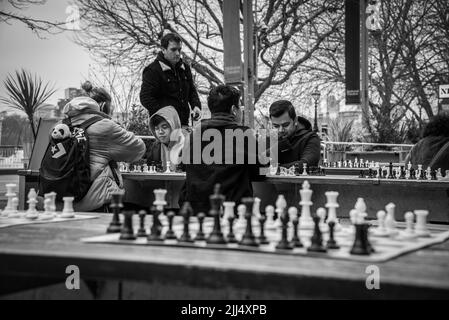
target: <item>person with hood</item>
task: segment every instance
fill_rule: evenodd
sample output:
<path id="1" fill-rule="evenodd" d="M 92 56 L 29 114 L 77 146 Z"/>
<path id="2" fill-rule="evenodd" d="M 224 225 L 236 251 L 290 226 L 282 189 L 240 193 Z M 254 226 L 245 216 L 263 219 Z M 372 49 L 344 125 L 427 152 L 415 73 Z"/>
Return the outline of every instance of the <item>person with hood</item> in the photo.
<path id="1" fill-rule="evenodd" d="M 157 111 L 150 119 L 150 129 L 156 140 L 149 147 L 147 151 L 147 161 L 149 165 L 152 161 L 159 162 L 160 161 L 165 171 L 167 169 L 166 165 L 168 160 L 170 163 L 170 170 L 174 171 L 179 163 L 180 165 L 182 151 L 185 139 L 178 114 L 174 107 L 168 106 Z"/>
<path id="2" fill-rule="evenodd" d="M 269 113 L 272 126 L 277 132 L 278 136 L 278 160 L 279 166 L 287 167 L 296 166 L 302 170 L 304 162 L 308 167 L 317 166 L 320 159 L 320 139 L 316 133 L 312 131 L 311 123 L 306 119 L 297 115 L 291 102 L 286 100 L 280 100 L 275 102 L 270 106 Z"/>
<path id="3" fill-rule="evenodd" d="M 415 144 L 408 155 L 405 160 L 405 164 L 411 163 L 416 170 L 418 165 L 422 165 L 423 171 L 430 167 L 435 170 L 441 168 L 443 175 L 449 168 L 449 113 L 444 112 L 432 117 L 425 127 L 423 133 L 423 138 Z"/>
<path id="4" fill-rule="evenodd" d="M 119 191 L 123 191 L 123 181 L 120 173 L 116 166 L 116 162 L 133 162 L 141 159 L 145 152 L 145 145 L 143 141 L 132 133 L 124 129 L 109 117 L 112 112 L 111 105 L 111 96 L 102 88 L 94 88 L 88 81 L 82 86 L 87 96 L 76 97 L 63 107 L 63 112 L 64 116 L 69 118 L 73 126 L 79 125 L 93 116 L 101 116 L 103 119 L 91 125 L 87 130 L 89 140 L 91 177 L 92 183 L 86 195 L 79 201 L 74 203 L 74 208 L 77 212 L 100 211 L 105 211 L 110 200 L 112 193 Z"/>
<path id="5" fill-rule="evenodd" d="M 256 146 L 256 138 L 251 129 L 240 124 L 242 116 L 239 105 L 240 99 L 240 91 L 228 85 L 219 85 L 211 90 L 207 99 L 208 106 L 211 112 L 211 118 L 202 120 L 187 137 L 182 159 L 186 172 L 186 181 L 180 195 L 179 204 L 181 208 L 186 200 L 190 203 L 195 213 L 203 212 L 208 215 L 210 207 L 209 196 L 214 193 L 214 185 L 220 184 L 220 194 L 224 195 L 227 201 L 232 201 L 239 205 L 243 197 L 253 197 L 252 182 L 264 179 L 260 174 L 260 161 L 256 154 L 257 150 L 250 148 L 251 143 Z"/>
<path id="6" fill-rule="evenodd" d="M 198 119 L 201 113 L 201 105 L 197 91 L 194 83 L 190 66 L 183 61 L 181 57 L 182 41 L 179 35 L 172 33 L 167 33 L 161 40 L 161 45 L 162 49 L 158 54 L 155 60 L 148 66 L 143 71 L 140 99 L 141 103 L 149 111 L 150 116 L 156 113 L 160 109 L 166 106 L 173 106 L 178 113 L 182 126 L 186 127 L 189 126 L 189 118 L 192 112 L 194 121 Z"/>

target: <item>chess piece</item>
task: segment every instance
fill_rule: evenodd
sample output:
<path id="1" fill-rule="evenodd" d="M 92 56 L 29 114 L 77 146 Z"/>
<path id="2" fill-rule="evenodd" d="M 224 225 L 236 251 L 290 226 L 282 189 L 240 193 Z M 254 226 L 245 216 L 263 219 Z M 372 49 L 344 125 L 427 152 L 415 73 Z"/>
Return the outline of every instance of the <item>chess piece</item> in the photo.
<path id="1" fill-rule="evenodd" d="M 265 214 L 267 218 L 267 219 L 266 223 L 270 225 L 274 223 L 275 219 L 275 210 L 273 206 L 271 205 L 269 205 L 265 207 Z"/>
<path id="2" fill-rule="evenodd" d="M 430 180 L 437 181 L 435 180 L 439 180 L 437 178 L 437 174 L 436 170 L 432 169 L 430 175 Z"/>
<path id="3" fill-rule="evenodd" d="M 385 219 L 385 225 L 387 229 L 390 233 L 392 235 L 396 233 L 397 233 L 396 226 L 395 212 L 395 208 L 396 206 L 392 203 L 388 203 L 385 208 L 387 213 L 387 215 Z"/>
<path id="4" fill-rule="evenodd" d="M 31 188 L 28 194 L 28 200 L 27 202 L 29 206 L 25 216 L 26 219 L 33 220 L 37 219 L 39 215 L 37 209 L 36 211 L 37 198 L 37 194 L 34 188 Z"/>
<path id="5" fill-rule="evenodd" d="M 388 177 L 386 178 L 390 179 L 394 179 L 393 170 L 393 166 L 392 162 L 389 163 L 388 172 Z"/>
<path id="6" fill-rule="evenodd" d="M 253 205 L 254 201 L 253 198 L 247 197 L 246 198 L 242 198 L 242 202 L 246 207 L 246 214 L 245 212 L 246 224 L 245 233 L 244 233 L 240 242 L 239 241 L 240 245 L 249 246 L 257 246 L 258 244 L 253 233 L 252 229 L 252 225 Z"/>
<path id="7" fill-rule="evenodd" d="M 261 214 L 259 217 L 260 234 L 259 235 L 257 239 L 259 243 L 259 244 L 266 245 L 264 244 L 269 244 L 269 242 L 266 236 L 265 235 L 265 224 L 267 220 L 267 216 L 265 214 Z"/>
<path id="8" fill-rule="evenodd" d="M 261 199 L 257 197 L 254 198 L 253 211 L 253 216 L 257 219 L 259 218 L 261 213 L 260 212 L 260 207 Z"/>
<path id="9" fill-rule="evenodd" d="M 307 176 L 308 175 L 307 170 L 307 163 L 303 163 L 303 169 L 302 174 L 303 176 Z"/>
<path id="10" fill-rule="evenodd" d="M 323 208 L 318 208 L 316 212 L 317 216 L 321 219 L 320 220 L 319 224 L 321 232 L 325 232 L 329 231 L 327 229 L 328 227 L 325 222 L 327 213 L 326 214 L 326 210 Z"/>
<path id="11" fill-rule="evenodd" d="M 158 211 L 163 212 L 163 210 L 164 206 L 168 203 L 165 201 L 165 197 L 167 193 L 167 190 L 163 189 L 155 189 L 153 192 L 155 197 L 155 201 L 153 203 L 154 207 L 155 205 Z"/>
<path id="12" fill-rule="evenodd" d="M 21 216 L 17 209 L 19 201 L 20 200 L 16 197 L 15 197 L 11 199 L 13 200 L 12 201 L 11 205 L 12 205 L 10 212 L 8 216 L 8 218 L 20 218 Z"/>
<path id="13" fill-rule="evenodd" d="M 365 219 L 367 216 L 366 210 L 367 208 L 363 198 L 358 198 L 357 200 L 354 208 L 357 212 L 356 217 L 355 224 L 360 224 L 365 222 Z"/>
<path id="14" fill-rule="evenodd" d="M 237 215 L 238 219 L 237 224 L 239 227 L 244 225 L 245 221 L 246 206 L 242 204 L 239 204 L 237 208 Z"/>
<path id="15" fill-rule="evenodd" d="M 61 218 L 74 218 L 75 216 L 73 206 L 74 197 L 63 197 L 64 206 L 62 211 Z"/>
<path id="16" fill-rule="evenodd" d="M 401 166 L 400 169 L 400 174 L 399 179 L 406 179 L 406 172 L 404 166 Z"/>
<path id="17" fill-rule="evenodd" d="M 350 249 L 350 254 L 355 255 L 370 255 L 373 251 L 373 249 L 370 244 L 368 240 L 368 233 L 369 225 L 365 223 L 360 223 L 362 224 L 356 224 L 355 227 L 356 229 L 354 242 L 351 251 Z"/>
<path id="18" fill-rule="evenodd" d="M 365 174 L 364 170 L 360 170 L 359 178 L 365 178 Z"/>
<path id="19" fill-rule="evenodd" d="M 418 180 L 423 180 L 424 176 L 423 175 L 422 165 L 420 164 L 419 163 L 418 168 L 417 173 L 416 173 Z"/>
<path id="20" fill-rule="evenodd" d="M 197 218 L 199 223 L 199 229 L 194 240 L 195 241 L 205 241 L 206 239 L 205 234 L 203 230 L 203 226 L 205 217 L 206 216 L 204 212 L 200 212 L 197 214 Z M 234 219 L 234 216 L 233 217 Z"/>
<path id="21" fill-rule="evenodd" d="M 112 221 L 107 229 L 107 233 L 117 233 L 121 231 L 121 226 L 119 214 L 123 208 L 122 197 L 123 197 L 123 193 L 121 192 L 117 192 L 112 194 L 112 198 L 110 206 L 113 216 Z"/>
<path id="22" fill-rule="evenodd" d="M 189 202 L 184 202 L 184 203 L 179 213 L 183 218 L 183 232 L 180 238 L 179 239 L 180 242 L 191 242 L 193 241 L 190 235 L 189 224 L 190 226 L 190 218 L 192 214 L 193 210 Z"/>
<path id="23" fill-rule="evenodd" d="M 226 241 L 221 230 L 220 213 L 221 207 L 226 197 L 218 192 L 220 192 L 220 184 L 216 184 L 214 188 L 214 193 L 209 197 L 211 206 L 209 213 L 214 219 L 214 224 L 213 229 L 207 240 L 207 244 L 225 244 Z"/>
<path id="24" fill-rule="evenodd" d="M 147 237 L 147 234 L 145 228 L 145 219 L 147 212 L 144 210 L 140 210 L 138 213 L 139 219 L 140 225 L 139 223 L 139 228 L 137 233 L 137 237 Z"/>
<path id="25" fill-rule="evenodd" d="M 165 240 L 177 240 L 176 234 L 175 233 L 173 229 L 173 220 L 175 216 L 175 212 L 171 210 L 170 209 L 167 213 L 168 225 L 168 229 L 164 237 Z M 203 214 L 204 216 L 204 213 Z"/>
<path id="26" fill-rule="evenodd" d="M 301 199 L 302 200 L 298 203 L 301 207 L 301 215 L 299 223 L 301 229 L 312 229 L 314 225 L 313 226 L 313 221 L 311 216 L 310 209 L 313 203 L 312 203 L 311 199 L 313 191 L 311 190 L 310 189 L 310 185 L 308 181 L 306 179 L 302 185 L 302 189 L 299 191 Z"/>
<path id="27" fill-rule="evenodd" d="M 152 225 L 150 229 L 150 233 L 147 238 L 150 241 L 163 241 L 163 238 L 161 237 L 162 229 L 162 225 L 159 219 L 160 212 L 154 204 L 150 209 L 150 213 L 152 217 Z"/>
<path id="28" fill-rule="evenodd" d="M 133 218 L 134 211 L 132 211 L 126 210 L 128 211 L 124 211 L 124 221 L 119 239 L 122 240 L 135 240 L 136 236 L 134 235 L 133 224 L 132 218 Z"/>
<path id="29" fill-rule="evenodd" d="M 323 240 L 322 235 L 319 224 L 320 222 L 320 218 L 318 217 L 314 217 L 313 219 L 315 227 L 314 226 L 314 231 L 313 235 L 311 239 L 311 244 L 307 249 L 308 252 L 325 252 L 327 251 L 325 247 L 323 245 Z"/>
<path id="30" fill-rule="evenodd" d="M 378 237 L 388 237 L 390 234 L 387 229 L 385 224 L 386 212 L 382 210 L 379 210 L 377 213 L 377 221 L 378 225 L 376 229 L 373 230 L 373 235 L 377 236 Z"/>
<path id="31" fill-rule="evenodd" d="M 425 210 L 415 210 L 414 212 L 416 216 L 415 232 L 418 237 L 430 237 L 430 231 L 428 230 L 426 220 L 429 213 L 429 211 Z"/>
<path id="32" fill-rule="evenodd" d="M 409 211 L 405 213 L 404 217 L 406 224 L 406 228 L 403 232 L 401 236 L 404 238 L 408 239 L 416 237 L 415 231 L 414 228 L 414 213 Z"/>
<path id="33" fill-rule="evenodd" d="M 336 242 L 334 238 L 334 233 L 335 223 L 334 221 L 330 221 L 328 222 L 329 230 L 329 239 L 327 243 L 327 248 L 330 249 L 339 249 L 340 247 Z"/>
<path id="34" fill-rule="evenodd" d="M 47 198 L 44 201 L 44 212 L 41 216 L 41 220 L 51 220 L 54 218 L 54 214 L 51 210 L 51 199 Z"/>
<path id="35" fill-rule="evenodd" d="M 171 163 L 170 161 L 166 161 L 166 171 L 164 173 L 168 174 L 171 173 L 171 168 L 170 170 Z"/>
<path id="36" fill-rule="evenodd" d="M 436 179 L 439 180 L 443 178 L 442 171 L 442 170 L 443 169 L 439 168 L 438 167 L 436 175 Z"/>
<path id="37" fill-rule="evenodd" d="M 428 181 L 432 180 L 432 175 L 431 177 L 432 170 L 429 166 L 426 170 L 426 178 Z"/>
<path id="38" fill-rule="evenodd" d="M 16 193 L 14 191 L 16 187 L 16 184 L 6 184 L 5 186 L 7 191 L 5 195 L 7 198 L 7 204 L 3 211 L 1 215 L 7 218 L 12 210 L 12 200 L 15 196 L 16 198 Z"/>
<path id="39" fill-rule="evenodd" d="M 303 245 L 300 239 L 299 234 L 298 228 L 299 224 L 299 220 L 298 211 L 295 207 L 291 207 L 290 209 L 289 215 L 292 222 L 293 228 L 293 235 L 292 239 L 291 244 L 292 247 L 297 248 L 303 247 Z M 292 208 L 296 209 L 295 210 L 291 210 Z"/>
<path id="40" fill-rule="evenodd" d="M 334 191 L 329 191 L 324 193 L 327 199 L 327 204 L 326 202 L 325 206 L 328 210 L 328 217 L 326 221 L 326 223 L 328 223 L 332 220 L 335 224 L 335 230 L 339 230 L 341 227 L 338 220 L 337 216 L 336 209 L 339 208 L 339 203 L 338 205 L 337 200 L 339 193 Z"/>
<path id="41" fill-rule="evenodd" d="M 288 233 L 287 235 L 288 229 L 289 217 L 288 213 L 283 210 L 281 211 L 283 212 L 279 212 L 279 216 L 281 221 L 281 239 L 277 245 L 276 244 L 276 249 L 292 249 L 292 247 L 289 242 L 287 236 L 288 238 Z"/>
<path id="42" fill-rule="evenodd" d="M 233 225 L 235 218 L 235 211 L 234 213 L 235 202 L 223 202 L 224 210 L 224 217 L 228 222 L 229 227 L 229 231 L 227 237 L 228 244 L 229 243 L 236 243 L 237 241 L 234 234 L 233 229 Z"/>

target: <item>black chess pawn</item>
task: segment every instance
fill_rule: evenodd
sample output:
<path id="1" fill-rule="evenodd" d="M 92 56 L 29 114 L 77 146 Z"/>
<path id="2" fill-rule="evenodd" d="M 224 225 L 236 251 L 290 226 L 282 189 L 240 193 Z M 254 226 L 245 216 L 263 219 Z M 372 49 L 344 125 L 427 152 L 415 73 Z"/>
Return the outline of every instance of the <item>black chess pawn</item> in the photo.
<path id="1" fill-rule="evenodd" d="M 150 212 L 152 216 L 152 225 L 150 229 L 150 234 L 149 234 L 147 239 L 150 241 L 163 241 L 163 239 L 161 235 L 162 231 L 162 225 L 159 219 L 159 217 L 160 211 L 154 206 L 150 207 Z"/>
<path id="2" fill-rule="evenodd" d="M 360 170 L 359 178 L 365 178 L 365 174 L 364 170 Z"/>
<path id="3" fill-rule="evenodd" d="M 216 184 L 214 189 L 214 193 L 209 197 L 211 206 L 209 213 L 214 219 L 214 224 L 213 229 L 211 233 L 207 239 L 207 244 L 224 244 L 227 243 L 221 230 L 220 216 L 221 210 L 222 205 L 226 197 L 218 192 L 220 192 L 220 185 Z"/>
<path id="4" fill-rule="evenodd" d="M 277 245 L 276 244 L 276 249 L 291 249 L 293 248 L 288 240 L 288 233 L 287 235 L 288 229 L 289 217 L 288 213 L 284 210 L 280 213 L 280 219 L 282 224 L 281 231 L 281 239 Z"/>
<path id="5" fill-rule="evenodd" d="M 314 226 L 314 231 L 313 235 L 311 239 L 311 245 L 307 249 L 308 252 L 326 252 L 327 250 L 323 245 L 323 240 L 321 231 L 319 226 L 320 220 L 319 216 L 318 218 L 316 215 L 313 219 L 315 225 Z"/>
<path id="6" fill-rule="evenodd" d="M 296 217 L 292 220 L 293 228 L 293 235 L 291 243 L 292 246 L 298 248 L 303 247 L 303 245 L 301 241 L 298 233 L 299 219 L 300 218 Z"/>
<path id="7" fill-rule="evenodd" d="M 258 244 L 252 230 L 252 221 L 253 209 L 254 199 L 249 197 L 245 198 L 242 198 L 242 204 L 246 206 L 246 210 L 245 214 L 246 224 L 245 233 L 244 233 L 240 242 L 241 245 L 250 246 L 257 246 Z"/>
<path id="8" fill-rule="evenodd" d="M 260 244 L 269 244 L 269 242 L 265 234 L 265 225 L 267 218 L 265 213 L 264 213 L 260 215 L 259 219 L 260 233 L 257 239 Z"/>
<path id="9" fill-rule="evenodd" d="M 133 223 L 132 219 L 135 212 L 133 211 L 124 211 L 124 221 L 123 225 L 121 229 L 120 240 L 134 240 L 137 238 L 134 234 Z"/>
<path id="10" fill-rule="evenodd" d="M 373 178 L 374 178 L 373 174 L 373 170 L 370 168 L 368 171 L 368 178 L 372 179 Z"/>
<path id="11" fill-rule="evenodd" d="M 383 177 L 383 172 L 382 168 L 379 167 L 378 170 L 378 175 L 377 175 L 379 179 L 382 179 Z"/>
<path id="12" fill-rule="evenodd" d="M 177 240 L 176 234 L 175 233 L 173 229 L 173 221 L 175 216 L 175 212 L 173 210 L 169 210 L 166 214 L 168 221 L 168 229 L 164 237 L 165 240 Z"/>
<path id="13" fill-rule="evenodd" d="M 410 179 L 411 179 L 415 180 L 416 178 L 416 170 L 413 168 L 411 168 L 410 171 Z"/>
<path id="14" fill-rule="evenodd" d="M 113 216 L 112 221 L 107 229 L 107 233 L 119 233 L 121 230 L 121 224 L 119 215 L 122 209 L 123 209 L 123 205 L 122 201 L 123 193 L 113 193 L 111 202 L 110 207 L 113 213 Z"/>
<path id="15" fill-rule="evenodd" d="M 394 179 L 393 165 L 391 161 L 389 164 L 388 177 L 386 178 L 390 179 Z"/>
<path id="16" fill-rule="evenodd" d="M 205 217 L 206 216 L 204 212 L 200 212 L 197 214 L 197 218 L 199 223 L 199 229 L 194 240 L 197 241 L 205 241 L 206 239 L 205 234 L 203 230 L 203 226 Z"/>
<path id="17" fill-rule="evenodd" d="M 371 245 L 368 240 L 368 231 L 369 225 L 365 223 L 361 224 L 355 224 L 355 230 L 356 228 L 354 243 L 350 252 L 350 254 L 357 255 L 369 255 L 374 251 Z"/>
<path id="18" fill-rule="evenodd" d="M 324 168 L 322 168 L 321 174 L 322 176 L 326 176 L 326 169 Z"/>
<path id="19" fill-rule="evenodd" d="M 437 180 L 437 174 L 436 170 L 432 169 L 430 174 L 431 176 L 431 180 Z"/>
<path id="20" fill-rule="evenodd" d="M 190 218 L 192 214 L 193 210 L 189 202 L 184 202 L 184 203 L 179 213 L 183 218 L 183 232 L 180 238 L 179 239 L 180 242 L 193 242 L 193 241 L 190 235 L 189 224 L 190 226 Z"/>
<path id="21" fill-rule="evenodd" d="M 138 230 L 137 235 L 139 237 L 146 237 L 147 235 L 145 228 L 145 219 L 147 212 L 144 210 L 140 210 L 138 214 L 139 216 L 140 222 L 140 226 Z"/>
<path id="22" fill-rule="evenodd" d="M 327 248 L 330 249 L 339 249 L 340 247 L 337 243 L 334 237 L 335 223 L 334 221 L 330 221 L 328 222 L 329 230 L 329 239 L 327 243 Z"/>

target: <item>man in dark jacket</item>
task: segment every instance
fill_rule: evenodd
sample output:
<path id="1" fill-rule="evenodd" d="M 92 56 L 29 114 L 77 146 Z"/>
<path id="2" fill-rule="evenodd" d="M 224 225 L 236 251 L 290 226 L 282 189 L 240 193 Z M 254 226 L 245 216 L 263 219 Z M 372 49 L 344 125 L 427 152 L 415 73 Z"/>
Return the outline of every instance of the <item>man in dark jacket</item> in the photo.
<path id="1" fill-rule="evenodd" d="M 260 159 L 257 155 L 257 145 L 255 136 L 250 128 L 240 125 L 241 117 L 241 111 L 239 107 L 240 92 L 231 86 L 222 85 L 212 89 L 208 97 L 208 106 L 211 112 L 211 119 L 202 120 L 200 125 L 189 135 L 184 146 L 189 146 L 183 150 L 183 160 L 186 171 L 186 183 L 180 198 L 180 207 L 185 200 L 190 202 L 195 212 L 203 212 L 207 214 L 210 208 L 209 196 L 213 193 L 215 184 L 219 183 L 221 187 L 221 194 L 225 195 L 227 201 L 233 201 L 238 205 L 243 197 L 253 197 L 252 181 L 264 179 L 260 174 Z"/>
<path id="2" fill-rule="evenodd" d="M 181 125 L 188 126 L 190 111 L 192 109 L 193 119 L 198 119 L 201 112 L 201 104 L 194 84 L 190 66 L 183 62 L 180 56 L 182 44 L 181 38 L 177 34 L 169 33 L 164 36 L 161 40 L 162 51 L 157 56 L 154 62 L 144 69 L 140 97 L 141 104 L 149 111 L 150 117 L 160 109 L 167 106 L 173 106 L 177 111 L 181 121 Z"/>
<path id="3" fill-rule="evenodd" d="M 278 131 L 278 159 L 279 165 L 287 168 L 296 165 L 302 170 L 304 162 L 308 167 L 317 166 L 320 159 L 320 138 L 312 131 L 310 122 L 306 119 L 296 115 L 295 109 L 290 101 L 284 100 L 280 100 L 275 102 L 271 105 L 269 110 L 270 118 L 273 128 Z"/>

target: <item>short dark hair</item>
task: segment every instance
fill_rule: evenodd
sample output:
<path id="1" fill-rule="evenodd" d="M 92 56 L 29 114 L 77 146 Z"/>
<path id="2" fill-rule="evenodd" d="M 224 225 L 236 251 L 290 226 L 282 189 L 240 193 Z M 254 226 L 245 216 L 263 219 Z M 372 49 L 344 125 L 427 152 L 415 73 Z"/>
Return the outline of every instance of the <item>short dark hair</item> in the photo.
<path id="1" fill-rule="evenodd" d="M 112 110 L 111 106 L 112 100 L 111 96 L 104 88 L 98 87 L 94 87 L 90 81 L 85 81 L 81 86 L 81 87 L 87 96 L 88 96 L 94 100 L 99 104 L 104 103 L 104 105 L 101 111 L 107 114 L 110 114 Z"/>
<path id="2" fill-rule="evenodd" d="M 278 100 L 271 104 L 269 111 L 270 118 L 273 117 L 279 117 L 287 111 L 291 119 L 296 119 L 296 113 L 294 108 L 291 102 L 287 100 Z"/>
<path id="3" fill-rule="evenodd" d="M 181 43 L 182 41 L 181 37 L 177 34 L 173 33 L 168 33 L 163 36 L 161 40 L 161 46 L 166 49 L 168 48 L 169 42 L 173 41 L 171 42 Z"/>
<path id="4" fill-rule="evenodd" d="M 220 112 L 230 113 L 232 106 L 239 106 L 240 95 L 240 91 L 232 86 L 226 85 L 220 85 L 211 89 L 208 96 L 207 100 L 208 108 L 212 114 Z"/>
<path id="5" fill-rule="evenodd" d="M 423 137 L 432 136 L 440 136 L 449 137 L 449 113 L 445 112 L 444 112 L 437 115 L 430 119 L 430 120 L 426 126 L 423 133 Z"/>

